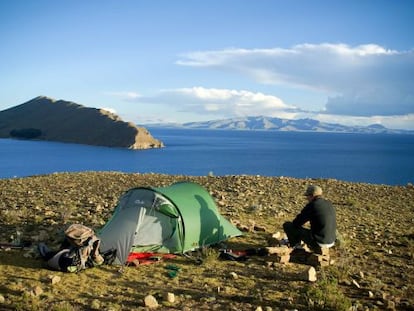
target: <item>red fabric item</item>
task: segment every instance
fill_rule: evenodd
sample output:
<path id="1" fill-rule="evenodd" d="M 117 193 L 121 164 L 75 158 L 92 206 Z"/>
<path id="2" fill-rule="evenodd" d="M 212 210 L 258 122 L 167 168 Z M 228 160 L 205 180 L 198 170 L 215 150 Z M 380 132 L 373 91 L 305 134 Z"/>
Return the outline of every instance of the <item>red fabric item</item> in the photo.
<path id="1" fill-rule="evenodd" d="M 127 262 L 127 263 L 131 262 L 135 260 L 138 260 L 140 264 L 149 264 L 154 263 L 163 259 L 171 259 L 176 257 L 177 256 L 173 254 L 153 253 L 148 253 L 150 252 L 144 253 L 136 253 L 132 252 L 128 255 Z"/>
<path id="2" fill-rule="evenodd" d="M 248 252 L 244 251 L 231 250 L 227 252 L 230 253 L 234 254 L 238 256 L 245 256 L 248 254 L 246 253 Z"/>

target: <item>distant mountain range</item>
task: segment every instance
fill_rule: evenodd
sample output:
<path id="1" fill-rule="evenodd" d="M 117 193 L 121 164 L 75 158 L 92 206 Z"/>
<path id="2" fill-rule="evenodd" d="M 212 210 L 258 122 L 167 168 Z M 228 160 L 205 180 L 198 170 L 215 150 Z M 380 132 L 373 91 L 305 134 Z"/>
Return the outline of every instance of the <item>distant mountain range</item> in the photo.
<path id="1" fill-rule="evenodd" d="M 168 123 L 148 124 L 145 126 L 152 127 L 177 128 L 192 129 L 211 129 L 234 130 L 256 130 L 281 131 L 321 132 L 353 133 L 374 134 L 382 133 L 397 134 L 414 134 L 414 131 L 394 129 L 387 128 L 379 124 L 375 124 L 367 126 L 348 126 L 335 123 L 330 123 L 322 122 L 312 119 L 302 119 L 292 120 L 260 116 L 251 117 L 233 118 L 229 119 L 215 120 L 199 122 L 192 122 L 180 124 L 174 123 Z"/>

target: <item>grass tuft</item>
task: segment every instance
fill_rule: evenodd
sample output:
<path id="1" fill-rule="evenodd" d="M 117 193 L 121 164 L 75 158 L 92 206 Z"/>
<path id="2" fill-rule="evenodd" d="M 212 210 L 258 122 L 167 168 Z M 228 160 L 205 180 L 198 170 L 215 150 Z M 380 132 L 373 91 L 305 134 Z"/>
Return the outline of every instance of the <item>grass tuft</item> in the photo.
<path id="1" fill-rule="evenodd" d="M 328 310 L 345 311 L 349 310 L 352 305 L 351 300 L 347 297 L 344 294 L 341 290 L 336 279 L 331 277 L 324 275 L 320 281 L 315 284 L 313 284 L 307 289 L 306 294 L 305 293 L 308 306 L 311 310 Z"/>

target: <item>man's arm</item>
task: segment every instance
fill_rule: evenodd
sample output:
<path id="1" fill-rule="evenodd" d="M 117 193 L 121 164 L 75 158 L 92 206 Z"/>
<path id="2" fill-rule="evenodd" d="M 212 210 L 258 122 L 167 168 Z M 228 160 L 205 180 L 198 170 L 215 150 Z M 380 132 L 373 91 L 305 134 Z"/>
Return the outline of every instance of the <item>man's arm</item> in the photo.
<path id="1" fill-rule="evenodd" d="M 307 204 L 302 210 L 295 218 L 292 222 L 295 226 L 300 227 L 310 220 L 311 212 L 311 208 L 310 204 Z"/>

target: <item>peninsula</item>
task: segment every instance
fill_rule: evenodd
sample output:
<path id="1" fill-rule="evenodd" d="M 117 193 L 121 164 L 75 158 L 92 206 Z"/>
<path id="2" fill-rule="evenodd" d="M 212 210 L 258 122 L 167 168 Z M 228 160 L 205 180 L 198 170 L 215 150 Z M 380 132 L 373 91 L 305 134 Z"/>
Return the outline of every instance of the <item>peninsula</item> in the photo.
<path id="1" fill-rule="evenodd" d="M 1 111 L 0 112 L 0 138 L 31 139 L 62 142 L 111 147 L 119 147 L 131 149 L 139 149 L 160 148 L 164 146 L 162 142 L 154 138 L 146 128 L 136 126 L 135 124 L 123 121 L 120 117 L 106 110 L 86 107 L 69 101 L 57 100 L 43 96 L 39 96 L 23 104 Z"/>

